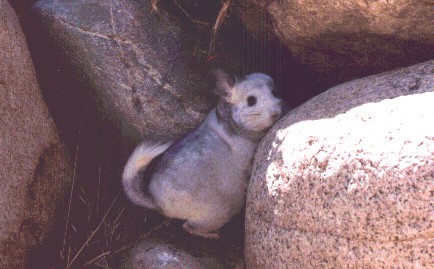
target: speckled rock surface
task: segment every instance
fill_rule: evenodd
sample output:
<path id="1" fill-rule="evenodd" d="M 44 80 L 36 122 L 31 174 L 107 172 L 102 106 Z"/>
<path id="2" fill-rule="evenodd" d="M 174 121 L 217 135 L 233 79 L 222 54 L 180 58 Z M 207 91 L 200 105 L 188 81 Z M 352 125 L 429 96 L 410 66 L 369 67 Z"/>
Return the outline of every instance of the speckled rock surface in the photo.
<path id="1" fill-rule="evenodd" d="M 190 35 L 162 10 L 160 14 L 151 11 L 151 4 L 149 0 L 104 0 L 100 1 L 88 0 L 69 1 L 65 0 L 42 0 L 37 2 L 34 8 L 35 14 L 35 31 L 41 30 L 41 39 L 50 41 L 45 46 L 54 48 L 53 52 L 61 56 L 63 61 L 71 71 L 71 77 L 80 85 L 74 90 L 80 95 L 84 91 L 98 106 L 102 116 L 113 121 L 119 129 L 137 143 L 142 137 L 149 137 L 155 140 L 171 140 L 187 132 L 198 125 L 204 118 L 213 105 L 215 98 L 209 88 L 203 68 L 199 68 L 191 54 L 194 49 L 194 41 Z"/>
<path id="2" fill-rule="evenodd" d="M 214 259 L 206 256 L 200 257 L 194 256 L 169 244 L 153 240 L 144 240 L 132 249 L 129 258 L 122 269 L 220 269 L 224 267 Z"/>
<path id="3" fill-rule="evenodd" d="M 63 197 L 65 182 L 70 179 L 68 160 L 64 147 L 59 141 L 56 129 L 49 114 L 41 95 L 28 49 L 16 15 L 6 0 L 0 0 L 0 265 L 0 269 L 23 268 L 26 264 L 26 258 L 29 251 L 43 243 L 54 223 L 56 208 Z"/>
<path id="4" fill-rule="evenodd" d="M 332 88 L 293 110 L 275 125 L 259 146 L 255 159 L 253 172 L 247 198 L 246 227 L 246 261 L 248 268 L 428 268 L 434 263 L 434 141 L 434 60 L 413 66 L 349 82 Z"/>
<path id="5" fill-rule="evenodd" d="M 262 39 L 276 37 L 288 46 L 294 56 L 301 62 L 316 72 L 318 78 L 328 85 L 332 85 L 357 78 L 429 60 L 434 57 L 434 29 L 432 25 L 432 17 L 433 1 L 409 0 L 395 0 L 389 1 L 367 0 L 331 0 L 327 1 L 305 0 L 249 0 L 240 2 L 239 13 L 246 25 Z"/>

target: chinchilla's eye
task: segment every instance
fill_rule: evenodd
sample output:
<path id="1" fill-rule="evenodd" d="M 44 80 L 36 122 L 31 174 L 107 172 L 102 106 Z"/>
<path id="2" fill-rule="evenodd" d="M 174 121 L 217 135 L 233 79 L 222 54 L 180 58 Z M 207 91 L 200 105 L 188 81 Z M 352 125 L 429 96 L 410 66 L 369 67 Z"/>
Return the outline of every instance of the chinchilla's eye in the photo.
<path id="1" fill-rule="evenodd" d="M 253 96 L 248 96 L 247 101 L 248 106 L 254 106 L 257 102 L 257 98 Z"/>

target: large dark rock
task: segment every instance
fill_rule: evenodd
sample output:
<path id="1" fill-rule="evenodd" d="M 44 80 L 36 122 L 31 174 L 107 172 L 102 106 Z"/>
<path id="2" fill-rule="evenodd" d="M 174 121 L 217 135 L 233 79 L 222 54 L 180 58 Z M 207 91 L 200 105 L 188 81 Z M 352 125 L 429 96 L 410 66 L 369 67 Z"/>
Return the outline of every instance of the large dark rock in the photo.
<path id="1" fill-rule="evenodd" d="M 319 79 L 329 86 L 356 78 L 389 70 L 398 67 L 402 67 L 432 59 L 434 55 L 434 29 L 432 25 L 433 17 L 432 13 L 433 5 L 432 1 L 410 0 L 390 1 L 334 0 L 330 1 L 302 0 L 287 0 L 281 1 L 267 0 L 240 1 L 239 13 L 247 27 L 261 38 L 272 39 L 276 37 L 287 46 L 298 61 L 314 70 Z"/>
<path id="2" fill-rule="evenodd" d="M 0 173 L 0 269 L 25 268 L 30 251 L 43 243 L 53 227 L 56 217 L 55 211 L 62 199 L 66 182 L 70 180 L 71 170 L 68 164 L 68 158 L 64 147 L 60 141 L 55 127 L 42 98 L 28 49 L 18 21 L 14 12 L 6 0 L 0 0 Z"/>
<path id="3" fill-rule="evenodd" d="M 77 92 L 84 90 L 94 100 L 102 115 L 113 120 L 118 128 L 136 142 L 142 137 L 149 137 L 154 140 L 170 140 L 176 138 L 195 127 L 207 114 L 215 100 L 203 69 L 198 67 L 193 55 L 196 41 L 186 29 L 180 27 L 178 22 L 161 10 L 159 14 L 152 12 L 150 1 L 128 0 L 105 0 L 101 1 L 81 0 L 77 1 L 55 0 L 42 0 L 35 5 L 36 21 L 43 33 L 42 39 L 49 40 L 48 46 L 53 46 L 55 51 L 61 56 L 64 63 L 73 67 L 70 76 L 79 86 Z"/>
<path id="4" fill-rule="evenodd" d="M 332 88 L 293 110 L 277 123 L 258 147 L 247 197 L 246 222 L 246 262 L 249 268 L 281 268 L 284 263 L 286 268 L 431 268 L 433 263 L 434 239 L 434 124 L 434 61 L 424 63 L 349 82 Z"/>

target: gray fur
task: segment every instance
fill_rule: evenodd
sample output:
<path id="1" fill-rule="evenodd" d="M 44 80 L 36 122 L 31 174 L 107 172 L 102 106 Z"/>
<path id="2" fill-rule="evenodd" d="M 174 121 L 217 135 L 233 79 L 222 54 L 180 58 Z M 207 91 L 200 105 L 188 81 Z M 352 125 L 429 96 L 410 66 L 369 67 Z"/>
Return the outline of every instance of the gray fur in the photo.
<path id="1" fill-rule="evenodd" d="M 135 203 L 148 208 L 155 209 L 168 217 L 186 220 L 183 227 L 190 233 L 209 238 L 217 238 L 219 229 L 231 219 L 244 205 L 246 191 L 251 171 L 251 163 L 258 143 L 268 129 L 277 121 L 282 111 L 281 101 L 272 95 L 272 89 L 273 81 L 269 76 L 259 73 L 252 74 L 234 84 L 224 81 L 229 77 L 222 71 L 217 71 L 216 75 L 218 88 L 216 92 L 220 94 L 220 100 L 216 108 L 212 110 L 204 122 L 195 130 L 168 148 L 157 166 L 156 170 L 152 176 L 146 193 L 138 193 L 136 181 L 141 180 L 137 171 L 143 170 L 155 156 L 146 152 L 154 152 L 142 144 L 140 149 L 136 150 L 126 165 L 123 181 L 126 194 Z M 247 100 L 248 96 L 254 96 L 257 100 L 255 105 L 249 106 Z M 143 202 L 137 201 L 138 196 L 142 197 Z M 139 162 L 140 157 L 148 162 Z"/>

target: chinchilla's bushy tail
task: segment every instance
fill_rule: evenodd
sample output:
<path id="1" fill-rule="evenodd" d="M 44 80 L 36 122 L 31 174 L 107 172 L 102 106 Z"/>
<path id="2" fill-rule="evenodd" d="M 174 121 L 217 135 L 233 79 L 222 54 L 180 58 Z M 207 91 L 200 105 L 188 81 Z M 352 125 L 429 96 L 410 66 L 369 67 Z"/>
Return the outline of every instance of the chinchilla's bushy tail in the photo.
<path id="1" fill-rule="evenodd" d="M 172 143 L 172 142 L 164 144 L 153 144 L 145 142 L 139 145 L 134 151 L 127 162 L 124 169 L 122 177 L 122 181 L 124 190 L 127 196 L 133 203 L 146 208 L 153 209 L 158 209 L 157 205 L 156 205 L 152 196 L 148 192 L 146 188 L 142 188 L 142 180 L 140 172 L 147 168 L 150 162 L 157 156 L 164 152 Z"/>

